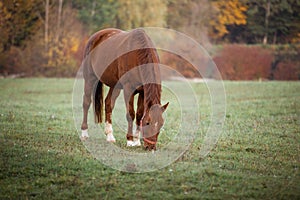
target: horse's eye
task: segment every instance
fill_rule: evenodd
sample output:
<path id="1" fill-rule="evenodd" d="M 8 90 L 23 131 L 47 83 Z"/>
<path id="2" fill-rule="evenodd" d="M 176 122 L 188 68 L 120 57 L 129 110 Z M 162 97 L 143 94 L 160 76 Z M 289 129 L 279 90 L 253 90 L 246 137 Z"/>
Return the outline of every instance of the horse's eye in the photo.
<path id="1" fill-rule="evenodd" d="M 150 125 L 150 122 L 147 122 L 146 125 Z"/>

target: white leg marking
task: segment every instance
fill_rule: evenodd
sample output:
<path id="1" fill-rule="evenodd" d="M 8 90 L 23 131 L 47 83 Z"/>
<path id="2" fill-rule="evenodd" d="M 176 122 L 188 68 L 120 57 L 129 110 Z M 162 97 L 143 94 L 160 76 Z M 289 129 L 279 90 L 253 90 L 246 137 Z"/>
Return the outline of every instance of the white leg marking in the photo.
<path id="1" fill-rule="evenodd" d="M 88 129 L 84 130 L 82 130 L 82 133 L 80 139 L 83 141 L 88 139 L 89 137 L 88 133 Z"/>
<path id="2" fill-rule="evenodd" d="M 111 124 L 107 122 L 105 124 L 105 133 L 107 136 L 106 140 L 109 142 L 115 142 L 116 140 L 114 136 L 113 135 L 113 131 L 112 124 Z"/>
<path id="3" fill-rule="evenodd" d="M 105 134 L 113 133 L 112 124 L 111 124 L 108 122 L 106 122 L 105 125 Z"/>
<path id="4" fill-rule="evenodd" d="M 133 145 L 133 141 L 129 140 L 127 140 L 127 147 L 132 147 Z"/>
<path id="5" fill-rule="evenodd" d="M 140 137 L 141 131 L 140 133 L 139 127 L 138 127 L 133 136 L 133 142 L 132 146 L 141 146 Z"/>

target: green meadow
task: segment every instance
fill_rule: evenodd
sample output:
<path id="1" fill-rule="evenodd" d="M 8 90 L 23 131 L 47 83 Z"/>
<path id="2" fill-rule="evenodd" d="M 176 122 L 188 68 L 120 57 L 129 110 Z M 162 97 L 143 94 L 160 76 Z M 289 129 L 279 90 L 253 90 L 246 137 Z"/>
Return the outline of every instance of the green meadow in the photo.
<path id="1" fill-rule="evenodd" d="M 203 140 L 211 121 L 211 110 L 210 97 L 205 83 L 191 83 L 194 92 L 199 98 L 199 107 L 194 109 L 198 109 L 200 121 L 196 130 L 195 139 L 184 154 L 169 165 L 155 171 L 143 173 L 132 173 L 116 170 L 102 163 L 91 154 L 80 139 L 73 118 L 72 101 L 74 79 L 63 79 L 27 78 L 25 79 L 0 79 L 1 96 L 0 101 L 0 199 L 300 199 L 300 82 L 279 82 L 275 81 L 263 82 L 224 82 L 226 94 L 226 109 L 225 122 L 217 144 L 213 150 L 205 158 L 198 156 Z M 178 130 L 180 114 L 177 108 L 182 104 L 171 91 L 163 90 L 163 103 L 170 101 L 170 106 L 166 112 L 166 123 L 159 139 L 158 148 L 162 148 L 170 142 Z M 115 134 L 117 141 L 115 145 L 127 151 L 144 153 L 142 147 L 130 149 L 125 146 L 125 134 L 122 128 L 125 122 L 125 113 L 120 102 L 114 113 Z M 175 82 L 169 84 L 179 84 Z"/>

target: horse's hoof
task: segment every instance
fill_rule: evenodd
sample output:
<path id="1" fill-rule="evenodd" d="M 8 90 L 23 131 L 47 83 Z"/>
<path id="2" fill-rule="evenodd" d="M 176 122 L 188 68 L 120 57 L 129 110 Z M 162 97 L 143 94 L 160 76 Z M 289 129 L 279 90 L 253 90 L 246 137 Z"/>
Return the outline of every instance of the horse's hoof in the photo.
<path id="1" fill-rule="evenodd" d="M 112 133 L 108 134 L 107 135 L 107 140 L 106 138 L 107 142 L 115 143 L 116 141 L 116 140 Z"/>
<path id="2" fill-rule="evenodd" d="M 128 140 L 127 143 L 127 147 L 130 147 L 141 146 L 141 144 L 140 140 L 136 140 L 134 141 Z"/>
<path id="3" fill-rule="evenodd" d="M 134 140 L 132 146 L 141 146 L 141 143 L 139 139 L 138 140 Z"/>
<path id="4" fill-rule="evenodd" d="M 82 133 L 80 139 L 83 141 L 87 140 L 89 137 L 88 133 L 88 129 L 84 130 L 82 130 Z"/>
<path id="5" fill-rule="evenodd" d="M 81 136 L 80 139 L 81 141 L 85 141 L 90 137 L 86 136 Z"/>
<path id="6" fill-rule="evenodd" d="M 130 140 L 128 140 L 127 143 L 127 147 L 132 147 L 134 142 Z"/>

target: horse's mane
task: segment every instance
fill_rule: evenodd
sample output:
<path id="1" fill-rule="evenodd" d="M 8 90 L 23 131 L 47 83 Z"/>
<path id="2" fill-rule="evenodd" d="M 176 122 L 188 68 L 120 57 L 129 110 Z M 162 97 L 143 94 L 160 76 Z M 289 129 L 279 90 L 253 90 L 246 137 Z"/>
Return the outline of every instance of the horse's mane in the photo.
<path id="1" fill-rule="evenodd" d="M 142 29 L 136 29 L 132 31 L 133 39 L 134 37 L 135 42 L 138 42 L 141 48 L 137 50 L 137 54 L 139 62 L 141 62 L 137 64 L 140 65 L 146 64 L 144 67 L 140 68 L 140 73 L 144 83 L 147 83 L 143 86 L 144 88 L 144 92 L 145 104 L 149 109 L 152 105 L 156 104 L 160 104 L 161 94 L 161 80 L 159 67 L 159 63 L 160 63 L 158 54 L 151 40 Z"/>

